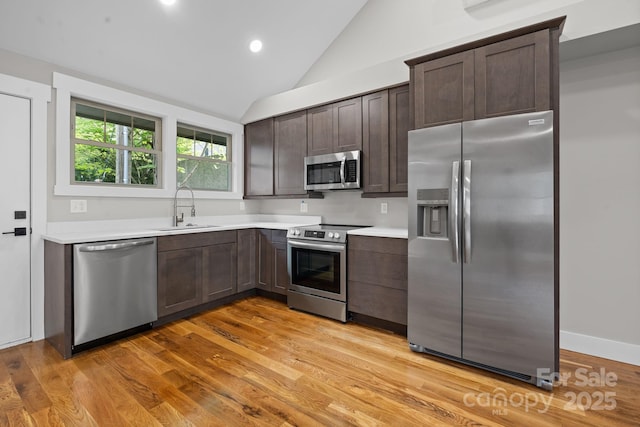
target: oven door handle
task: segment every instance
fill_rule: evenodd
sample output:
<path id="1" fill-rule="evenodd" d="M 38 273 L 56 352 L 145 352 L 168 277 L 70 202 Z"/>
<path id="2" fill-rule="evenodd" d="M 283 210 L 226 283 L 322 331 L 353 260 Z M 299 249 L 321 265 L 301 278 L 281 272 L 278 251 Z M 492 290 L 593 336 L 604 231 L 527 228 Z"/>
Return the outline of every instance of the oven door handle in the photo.
<path id="1" fill-rule="evenodd" d="M 305 249 L 309 249 L 324 250 L 332 252 L 345 252 L 345 245 L 328 244 L 320 243 L 311 243 L 296 241 L 289 240 L 288 243 L 291 247 L 293 247 Z"/>

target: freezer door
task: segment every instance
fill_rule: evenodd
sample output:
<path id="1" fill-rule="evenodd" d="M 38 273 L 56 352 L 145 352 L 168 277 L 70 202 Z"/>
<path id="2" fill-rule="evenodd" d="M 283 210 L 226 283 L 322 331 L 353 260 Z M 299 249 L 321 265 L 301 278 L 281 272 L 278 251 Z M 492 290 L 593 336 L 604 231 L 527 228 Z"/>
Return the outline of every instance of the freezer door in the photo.
<path id="1" fill-rule="evenodd" d="M 456 207 L 459 203 L 458 187 L 461 150 L 461 124 L 452 124 L 409 132 L 408 151 L 408 208 L 409 212 L 408 243 L 408 339 L 410 343 L 434 351 L 457 357 L 461 357 L 461 265 L 457 214 Z"/>
<path id="2" fill-rule="evenodd" d="M 556 326 L 554 312 L 554 186 L 553 163 L 553 113 L 549 111 L 509 116 L 463 123 L 463 165 L 470 165 L 470 170 L 463 171 L 463 176 L 467 176 L 463 193 L 468 197 L 462 202 L 467 221 L 463 221 L 463 326 L 462 357 L 470 361 L 536 377 L 537 368 L 554 368 Z"/>

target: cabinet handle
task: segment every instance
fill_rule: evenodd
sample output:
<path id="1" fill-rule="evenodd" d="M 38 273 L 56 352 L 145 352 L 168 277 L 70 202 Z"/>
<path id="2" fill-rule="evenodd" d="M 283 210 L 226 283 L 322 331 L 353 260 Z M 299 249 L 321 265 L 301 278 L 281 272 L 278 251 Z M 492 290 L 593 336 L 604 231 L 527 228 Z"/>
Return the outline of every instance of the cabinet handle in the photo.
<path id="1" fill-rule="evenodd" d="M 118 250 L 128 249 L 130 248 L 154 244 L 154 240 L 144 240 L 142 241 L 129 242 L 119 243 L 115 243 L 99 245 L 93 245 L 83 246 L 79 248 L 79 251 L 84 252 L 98 252 Z"/>

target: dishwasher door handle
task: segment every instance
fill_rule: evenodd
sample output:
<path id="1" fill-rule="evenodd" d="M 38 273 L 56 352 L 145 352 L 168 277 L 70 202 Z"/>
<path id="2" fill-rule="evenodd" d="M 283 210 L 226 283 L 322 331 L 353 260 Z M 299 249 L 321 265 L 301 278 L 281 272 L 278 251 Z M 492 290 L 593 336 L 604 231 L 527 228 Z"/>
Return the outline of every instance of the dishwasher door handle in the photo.
<path id="1" fill-rule="evenodd" d="M 81 246 L 78 248 L 80 252 L 99 252 L 121 250 L 148 245 L 152 245 L 154 242 L 153 238 L 149 240 L 138 241 L 118 243 L 113 243 L 98 245 L 93 245 Z"/>

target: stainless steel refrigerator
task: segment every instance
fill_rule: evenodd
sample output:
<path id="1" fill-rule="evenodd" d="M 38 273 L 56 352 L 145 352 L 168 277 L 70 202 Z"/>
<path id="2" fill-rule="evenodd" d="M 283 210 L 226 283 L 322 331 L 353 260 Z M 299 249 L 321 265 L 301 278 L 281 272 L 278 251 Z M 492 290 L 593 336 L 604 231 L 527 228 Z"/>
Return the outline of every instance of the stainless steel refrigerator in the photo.
<path id="1" fill-rule="evenodd" d="M 559 368 L 558 337 L 558 297 L 556 245 L 554 226 L 554 161 L 553 111 L 546 111 L 478 120 L 417 130 L 409 132 L 408 197 L 409 208 L 408 277 L 408 339 L 411 350 L 438 355 L 526 381 L 549 390 L 552 386 L 552 376 Z"/>

